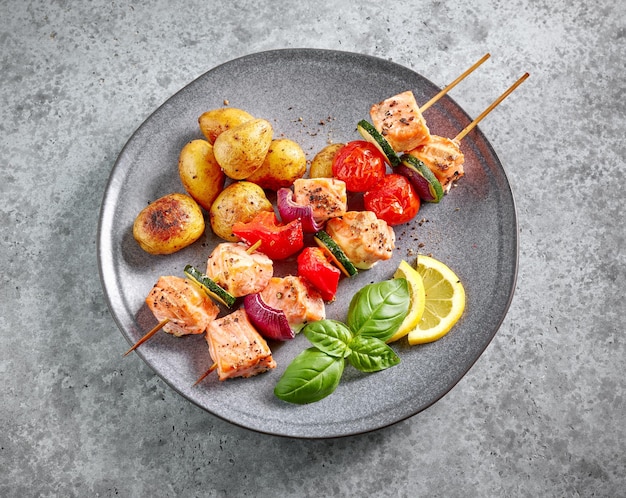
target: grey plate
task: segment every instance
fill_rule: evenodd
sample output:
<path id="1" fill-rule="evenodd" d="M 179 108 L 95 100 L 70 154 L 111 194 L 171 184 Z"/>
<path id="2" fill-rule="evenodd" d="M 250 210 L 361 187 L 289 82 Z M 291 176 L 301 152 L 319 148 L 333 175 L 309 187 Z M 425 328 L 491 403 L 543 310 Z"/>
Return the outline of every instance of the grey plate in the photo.
<path id="1" fill-rule="evenodd" d="M 433 344 L 411 347 L 403 340 L 393 346 L 401 357 L 401 365 L 369 376 L 347 366 L 338 389 L 330 396 L 312 405 L 298 406 L 282 402 L 273 396 L 273 388 L 291 359 L 309 344 L 302 335 L 287 343 L 271 344 L 278 366 L 275 370 L 249 379 L 236 379 L 220 383 L 213 374 L 197 387 L 191 385 L 212 364 L 203 336 L 192 336 L 179 339 L 161 332 L 136 352 L 171 388 L 207 411 L 230 422 L 262 433 L 305 438 L 325 438 L 357 434 L 390 425 L 420 412 L 441 398 L 464 376 L 492 340 L 504 318 L 513 295 L 517 271 L 518 235 L 514 200 L 504 170 L 486 138 L 476 129 L 463 140 L 466 177 L 437 205 L 424 205 L 414 222 L 396 228 L 397 248 L 393 259 L 340 284 L 338 301 L 326 307 L 328 317 L 344 320 L 349 299 L 363 285 L 391 277 L 402 258 L 414 263 L 417 252 L 430 253 L 450 266 L 464 283 L 468 299 L 465 315 L 449 334 Z M 425 102 L 440 89 L 414 71 L 388 61 L 364 55 L 332 51 L 299 49 L 264 52 L 243 57 L 213 68 L 170 98 L 139 127 L 121 152 L 111 174 L 102 202 L 98 238 L 98 257 L 102 283 L 114 319 L 129 343 L 133 343 L 156 323 L 143 300 L 160 275 L 182 275 L 185 263 L 204 268 L 211 249 L 218 241 L 210 233 L 190 247 L 170 256 L 151 256 L 140 249 L 131 235 L 134 218 L 149 202 L 174 191 L 184 192 L 177 173 L 177 157 L 185 142 L 201 137 L 196 120 L 203 111 L 223 106 L 225 102 L 271 121 L 276 134 L 298 141 L 310 159 L 330 141 L 341 142 L 358 139 L 356 123 L 367 116 L 371 104 L 410 88 L 419 102 Z M 471 120 L 454 101 L 446 96 L 424 114 L 434 134 L 453 137 Z M 277 272 L 290 270 L 283 265 Z"/>

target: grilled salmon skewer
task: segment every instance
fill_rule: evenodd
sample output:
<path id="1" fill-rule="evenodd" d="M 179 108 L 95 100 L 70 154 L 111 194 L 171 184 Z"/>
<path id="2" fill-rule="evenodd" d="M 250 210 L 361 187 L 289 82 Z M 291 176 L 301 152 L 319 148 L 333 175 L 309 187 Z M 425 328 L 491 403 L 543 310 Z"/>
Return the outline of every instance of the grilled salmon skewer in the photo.
<path id="1" fill-rule="evenodd" d="M 452 139 L 435 135 L 431 135 L 428 141 L 407 152 L 422 161 L 435 175 L 446 192 L 450 189 L 454 181 L 460 178 L 464 175 L 463 165 L 464 161 L 464 156 L 460 148 L 460 142 L 485 117 L 524 81 L 530 74 L 526 73 L 510 87 L 491 104 L 477 117 Z"/>
<path id="2" fill-rule="evenodd" d="M 412 91 L 405 91 L 371 106 L 370 111 L 373 126 L 386 140 L 395 152 L 409 151 L 430 139 L 430 132 L 422 113 L 440 99 L 491 56 L 488 52 L 478 61 L 421 107 L 418 106 Z"/>
<path id="3" fill-rule="evenodd" d="M 370 111 L 373 126 L 384 138 L 390 147 L 397 153 L 404 152 L 422 161 L 433 173 L 441 185 L 443 191 L 448 192 L 454 181 L 463 176 L 464 156 L 459 145 L 461 140 L 491 111 L 530 75 L 525 74 L 454 138 L 452 139 L 431 134 L 422 113 L 430 107 L 491 56 L 489 52 L 421 107 L 418 107 L 412 92 L 407 91 L 391 97 L 371 106 Z"/>
<path id="4" fill-rule="evenodd" d="M 187 279 L 175 276 L 161 276 L 144 301 L 160 323 L 135 343 L 124 355 L 125 356 L 152 337 L 161 329 L 178 337 L 190 334 L 200 334 L 204 332 L 209 324 L 218 316 L 219 309 L 207 295 L 195 284 Z"/>
<path id="5" fill-rule="evenodd" d="M 157 319 L 159 323 L 126 352 L 125 356 L 152 337 L 162 328 L 167 332 L 177 336 L 204 333 L 209 323 L 219 314 L 219 309 L 200 286 L 193 280 L 172 276 L 161 277 L 146 298 L 146 303 Z M 268 257 L 261 253 L 254 252 L 254 248 L 247 249 L 243 244 L 231 243 L 222 243 L 215 248 L 207 262 L 207 275 L 225 290 L 235 297 L 259 291 L 266 286 L 273 274 L 273 263 Z"/>
<path id="6" fill-rule="evenodd" d="M 240 309 L 217 320 L 219 309 L 207 295 L 193 282 L 184 278 L 173 276 L 161 276 L 146 298 L 147 305 L 159 321 L 158 325 L 148 332 L 127 351 L 125 357 L 161 329 L 178 337 L 191 334 L 200 334 L 205 332 L 210 354 L 215 362 L 198 380 L 196 384 L 217 368 L 220 380 L 235 377 L 249 377 L 265 371 L 276 366 L 267 343 L 251 324 L 244 309 Z"/>

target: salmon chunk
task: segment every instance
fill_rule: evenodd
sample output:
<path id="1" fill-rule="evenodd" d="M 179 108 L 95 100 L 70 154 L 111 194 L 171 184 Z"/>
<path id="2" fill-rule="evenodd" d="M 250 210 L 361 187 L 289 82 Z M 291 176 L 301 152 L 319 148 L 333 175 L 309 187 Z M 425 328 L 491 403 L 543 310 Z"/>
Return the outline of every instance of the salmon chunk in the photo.
<path id="1" fill-rule="evenodd" d="M 408 152 L 414 156 L 421 160 L 434 174 L 437 178 L 446 192 L 449 191 L 454 181 L 460 178 L 464 175 L 464 156 L 460 149 L 459 144 L 449 138 L 432 135 L 430 140 L 414 149 Z"/>
<path id="2" fill-rule="evenodd" d="M 226 242 L 217 245 L 207 260 L 207 269 L 206 274 L 218 284 L 232 295 L 238 297 L 256 293 L 263 289 L 273 275 L 273 263 L 271 259 L 261 252 L 248 253 L 246 244 Z"/>
<path id="3" fill-rule="evenodd" d="M 235 312 L 213 321 L 208 325 L 206 337 L 211 358 L 215 362 L 219 380 L 223 381 L 230 378 L 241 377 L 250 377 L 277 367 L 266 341 L 251 324 L 245 310 L 241 308 Z"/>
<path id="4" fill-rule="evenodd" d="M 163 330 L 178 337 L 185 335 L 203 333 L 211 322 L 218 316 L 219 309 L 207 295 L 197 286 L 187 279 L 175 276 L 161 276 L 146 298 L 145 302 L 159 322 L 169 319 Z"/>
<path id="5" fill-rule="evenodd" d="M 370 115 L 374 126 L 386 139 L 396 152 L 408 151 L 427 141 L 430 136 L 430 132 L 420 111 L 412 91 L 406 91 L 375 104 L 370 109 Z"/>
<path id="6" fill-rule="evenodd" d="M 325 307 L 323 299 L 317 290 L 306 280 L 300 277 L 290 275 L 285 277 L 273 277 L 268 284 L 266 288 L 261 291 L 261 296 L 264 302 L 270 307 L 283 311 L 290 326 L 293 330 L 298 330 L 304 326 L 308 322 L 320 320 L 325 318 Z"/>
<path id="7" fill-rule="evenodd" d="M 372 211 L 349 211 L 342 217 L 329 220 L 326 226 L 326 231 L 343 251 L 348 259 L 359 269 L 369 269 L 380 261 L 386 260 L 392 257 L 395 244 L 395 234 L 392 228 L 383 220 L 378 219 Z"/>
<path id="8" fill-rule="evenodd" d="M 316 222 L 322 223 L 334 217 L 343 215 L 347 209 L 347 201 L 346 184 L 341 180 L 333 178 L 313 178 L 309 179 L 297 179 L 294 183 L 294 201 L 298 204 L 312 206 L 313 216 Z"/>

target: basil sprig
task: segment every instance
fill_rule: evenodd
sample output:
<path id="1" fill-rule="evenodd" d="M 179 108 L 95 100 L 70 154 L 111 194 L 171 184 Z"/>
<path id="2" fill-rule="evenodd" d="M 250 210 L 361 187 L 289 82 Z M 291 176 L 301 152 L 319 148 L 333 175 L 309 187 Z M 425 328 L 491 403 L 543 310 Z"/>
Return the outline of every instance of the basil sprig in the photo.
<path id="1" fill-rule="evenodd" d="M 304 326 L 303 333 L 313 345 L 299 354 L 286 369 L 274 390 L 275 395 L 282 400 L 297 404 L 306 404 L 320 400 L 334 392 L 340 381 L 347 360 L 355 368 L 364 372 L 376 372 L 397 365 L 401 359 L 385 342 L 397 331 L 408 311 L 410 300 L 408 284 L 405 279 L 395 278 L 368 285 L 355 294 L 350 303 L 346 323 L 328 319 L 312 322 Z"/>

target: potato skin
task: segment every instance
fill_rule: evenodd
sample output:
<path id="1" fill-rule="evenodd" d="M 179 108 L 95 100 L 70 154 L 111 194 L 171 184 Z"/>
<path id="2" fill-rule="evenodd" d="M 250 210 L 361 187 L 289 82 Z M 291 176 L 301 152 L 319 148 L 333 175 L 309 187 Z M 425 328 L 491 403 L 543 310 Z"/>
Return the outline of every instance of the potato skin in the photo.
<path id="1" fill-rule="evenodd" d="M 151 254 L 171 254 L 191 244 L 200 238 L 204 231 L 205 224 L 202 212 L 198 204 L 188 195 L 177 193 L 173 193 L 164 196 L 154 201 L 141 211 L 136 218 L 133 225 L 133 236 L 143 250 Z"/>
<path id="2" fill-rule="evenodd" d="M 282 187 L 287 187 L 293 184 L 296 179 L 303 177 L 306 171 L 306 156 L 299 144 L 289 139 L 283 138 L 273 140 L 263 163 L 260 168 L 246 179 L 266 189 L 277 190 Z"/>
<path id="3" fill-rule="evenodd" d="M 216 160 L 213 153 L 213 148 L 210 143 L 205 140 L 197 139 L 186 144 L 181 151 L 179 157 L 179 174 L 182 184 L 189 195 L 203 208 L 208 211 L 217 196 L 223 188 L 225 183 L 225 175 Z"/>
<path id="4" fill-rule="evenodd" d="M 244 110 L 236 108 L 220 108 L 207 111 L 198 118 L 198 123 L 202 133 L 210 144 L 213 145 L 218 135 L 227 130 L 254 119 L 254 117 Z"/>
<path id="5" fill-rule="evenodd" d="M 271 124 L 266 119 L 255 119 L 223 132 L 216 138 L 214 145 L 214 154 L 217 161 L 227 176 L 235 180 L 245 179 L 261 167 L 269 149 L 272 140 L 273 130 Z"/>
<path id="6" fill-rule="evenodd" d="M 262 188 L 254 183 L 246 181 L 239 181 L 229 185 L 218 195 L 209 212 L 211 228 L 216 235 L 227 241 L 234 242 L 241 240 L 232 233 L 232 227 L 237 221 L 248 222 L 260 211 L 273 211 L 273 207 L 271 203 L 267 198 Z"/>
<path id="7" fill-rule="evenodd" d="M 332 168 L 332 163 L 336 153 L 346 144 L 340 143 L 334 143 L 326 146 L 315 156 L 311 163 L 309 176 L 312 178 L 329 178 L 333 177 Z"/>

